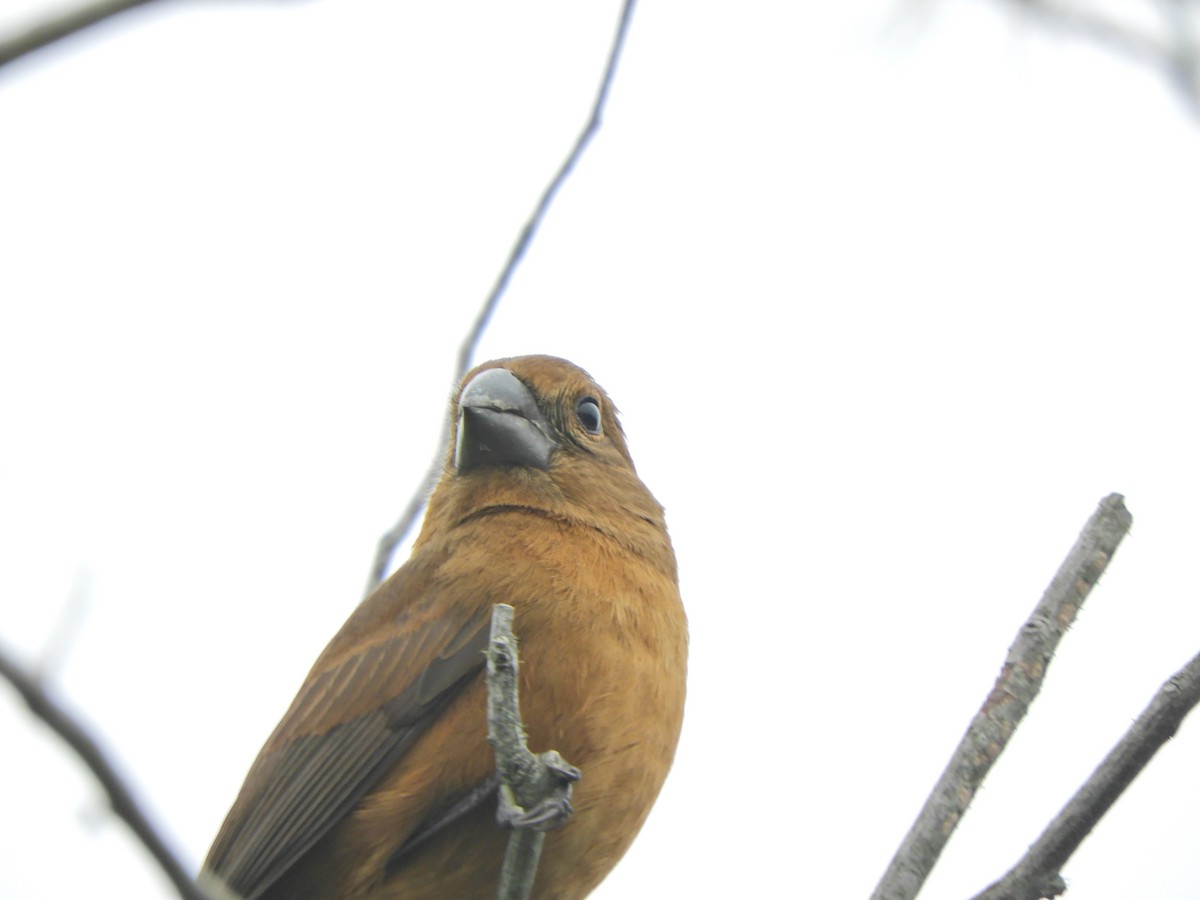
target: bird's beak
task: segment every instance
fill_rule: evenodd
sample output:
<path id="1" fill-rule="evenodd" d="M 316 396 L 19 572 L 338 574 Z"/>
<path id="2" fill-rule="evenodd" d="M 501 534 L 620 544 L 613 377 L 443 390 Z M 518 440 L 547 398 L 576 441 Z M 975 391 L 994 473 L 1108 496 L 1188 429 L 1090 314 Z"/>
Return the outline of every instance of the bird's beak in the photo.
<path id="1" fill-rule="evenodd" d="M 530 390 L 515 375 L 501 367 L 479 372 L 464 388 L 460 397 L 455 460 L 456 469 L 462 472 L 484 465 L 508 465 L 548 469 L 550 455 L 556 444 Z"/>

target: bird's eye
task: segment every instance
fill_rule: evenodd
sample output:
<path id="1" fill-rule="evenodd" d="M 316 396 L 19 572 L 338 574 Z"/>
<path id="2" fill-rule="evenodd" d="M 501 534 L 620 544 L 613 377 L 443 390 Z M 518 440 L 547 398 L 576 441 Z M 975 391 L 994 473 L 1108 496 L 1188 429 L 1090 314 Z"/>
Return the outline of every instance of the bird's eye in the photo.
<path id="1" fill-rule="evenodd" d="M 580 399 L 576 405 L 576 415 L 582 427 L 590 434 L 599 434 L 601 430 L 601 415 L 598 402 L 593 398 L 589 396 Z"/>

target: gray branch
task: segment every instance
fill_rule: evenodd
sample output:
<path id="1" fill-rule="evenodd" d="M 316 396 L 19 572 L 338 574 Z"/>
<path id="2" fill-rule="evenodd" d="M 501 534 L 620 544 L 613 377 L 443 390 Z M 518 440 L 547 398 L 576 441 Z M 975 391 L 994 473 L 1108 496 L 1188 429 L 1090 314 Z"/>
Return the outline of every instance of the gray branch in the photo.
<path id="1" fill-rule="evenodd" d="M 1057 31 L 1080 36 L 1110 48 L 1134 60 L 1160 69 L 1177 89 L 1193 113 L 1200 116 L 1200 60 L 1192 31 L 1191 12 L 1184 0 L 1157 0 L 1164 22 L 1165 37 L 1158 36 L 1130 22 L 1113 16 L 1087 3 L 1069 0 L 1007 0 L 1008 5 Z"/>
<path id="2" fill-rule="evenodd" d="M 4 651 L 0 649 L 0 676 L 10 682 L 34 715 L 39 718 L 73 750 L 97 779 L 107 795 L 111 809 L 126 823 L 149 852 L 184 900 L 219 900 L 216 896 L 198 885 L 159 834 L 146 811 L 94 739 L 74 717 L 54 700 L 45 689 L 43 682 L 28 673 Z"/>
<path id="3" fill-rule="evenodd" d="M 1151 702 L 1119 742 L 1013 869 L 978 896 L 974 900 L 1035 900 L 1056 895 L 1066 889 L 1060 870 L 1107 811 L 1164 744 L 1176 733 L 1182 721 L 1200 700 L 1200 658 L 1200 653 L 1160 688 Z"/>
<path id="4" fill-rule="evenodd" d="M 100 1 L 54 15 L 9 38 L 0 40 L 0 68 L 22 57 L 122 13 L 151 2 L 151 0 L 100 0 Z"/>
<path id="5" fill-rule="evenodd" d="M 514 273 L 522 260 L 554 198 L 573 170 L 600 126 L 604 109 L 633 12 L 634 0 L 625 0 L 600 85 L 593 103 L 588 120 L 560 167 L 543 192 L 512 248 L 506 261 L 459 349 L 456 363 L 454 383 L 461 381 L 471 367 L 476 347 Z M 379 540 L 366 585 L 365 595 L 369 595 L 385 578 L 394 552 L 414 525 L 441 473 L 449 443 L 451 423 L 447 421 L 442 428 L 438 446 L 431 464 L 420 484 L 396 522 Z"/>
<path id="6" fill-rule="evenodd" d="M 1032 614 L 1019 631 L 995 683 L 872 896 L 873 900 L 910 900 L 916 896 L 994 762 L 1002 752 L 1039 691 L 1055 649 L 1131 525 L 1132 519 L 1119 494 L 1110 494 L 1099 505 Z"/>
<path id="7" fill-rule="evenodd" d="M 1194 114 L 1200 117 L 1200 53 L 1193 27 L 1192 13 L 1186 0 L 1157 0 L 1167 28 L 1173 38 L 1174 46 L 1169 74 L 1174 79 L 1181 94 L 1189 104 Z"/>
<path id="8" fill-rule="evenodd" d="M 567 763 L 555 750 L 536 755 L 528 749 L 520 712 L 518 691 L 519 661 L 517 641 L 512 631 L 513 607 L 497 603 L 493 608 L 489 646 L 487 651 L 488 737 L 496 755 L 496 770 L 500 781 L 498 819 L 502 826 L 514 829 L 508 841 L 497 897 L 501 900 L 522 900 L 530 896 L 546 832 L 566 823 L 573 811 L 570 801 L 573 783 L 581 778 L 579 770 Z"/>

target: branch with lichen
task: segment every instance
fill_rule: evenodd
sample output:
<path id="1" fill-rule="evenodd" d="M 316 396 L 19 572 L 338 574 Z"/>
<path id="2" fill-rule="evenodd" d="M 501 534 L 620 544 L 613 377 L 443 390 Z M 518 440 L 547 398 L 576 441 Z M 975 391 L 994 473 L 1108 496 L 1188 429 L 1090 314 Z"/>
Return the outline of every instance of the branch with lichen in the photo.
<path id="1" fill-rule="evenodd" d="M 500 782 L 497 818 L 500 826 L 513 829 L 508 842 L 497 895 L 500 900 L 525 900 L 531 893 L 546 833 L 566 823 L 573 811 L 570 801 L 573 783 L 580 779 L 580 771 L 565 761 L 555 750 L 534 755 L 528 748 L 520 713 L 518 689 L 519 659 L 517 641 L 512 631 L 513 607 L 497 603 L 493 608 L 490 639 L 487 651 L 488 737 L 496 755 L 496 771 Z"/>

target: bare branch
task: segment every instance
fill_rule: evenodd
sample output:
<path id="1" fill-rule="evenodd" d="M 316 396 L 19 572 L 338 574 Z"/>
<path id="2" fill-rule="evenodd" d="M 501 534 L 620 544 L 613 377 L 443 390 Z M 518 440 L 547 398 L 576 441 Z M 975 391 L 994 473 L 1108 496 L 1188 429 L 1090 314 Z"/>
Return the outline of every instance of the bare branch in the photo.
<path id="1" fill-rule="evenodd" d="M 1191 31 L 1189 14 L 1181 0 L 1159 0 L 1167 21 L 1170 39 L 1160 37 L 1123 20 L 1110 16 L 1088 4 L 1066 0 L 1006 0 L 1010 6 L 1056 30 L 1093 40 L 1139 62 L 1150 64 L 1163 71 L 1180 92 L 1194 113 L 1200 116 L 1200 82 L 1196 74 L 1200 64 Z"/>
<path id="2" fill-rule="evenodd" d="M 107 794 L 112 809 L 126 823 L 150 853 L 184 900 L 217 900 L 213 896 L 196 884 L 184 866 L 167 846 L 151 822 L 146 812 L 96 742 L 76 720 L 45 691 L 43 683 L 29 674 L 1 648 L 0 651 L 0 675 L 12 684 L 35 716 L 43 721 L 71 747 L 97 779 Z"/>
<path id="3" fill-rule="evenodd" d="M 1055 649 L 1131 525 L 1132 519 L 1119 494 L 1112 494 L 1102 500 L 1032 614 L 1019 631 L 995 683 L 872 896 L 874 900 L 910 900 L 917 895 L 990 768 L 1002 752 L 1039 691 Z"/>
<path id="4" fill-rule="evenodd" d="M 1174 48 L 1172 74 L 1180 91 L 1191 107 L 1193 113 L 1200 117 L 1200 52 L 1193 29 L 1192 15 L 1186 0 L 1157 0 L 1169 32 L 1173 36 Z"/>
<path id="5" fill-rule="evenodd" d="M 1200 658 L 1200 653 L 1160 688 L 1151 702 L 1119 742 L 1013 869 L 978 896 L 974 900 L 1033 900 L 1052 895 L 1044 892 L 1040 886 L 1052 883 L 1065 884 L 1059 871 L 1111 806 L 1168 740 L 1174 736 L 1183 720 L 1200 700 Z"/>
<path id="6" fill-rule="evenodd" d="M 490 640 L 487 652 L 488 738 L 495 752 L 499 789 L 498 821 L 503 826 L 513 828 L 506 851 L 497 897 L 501 900 L 525 900 L 531 893 L 546 832 L 566 823 L 573 811 L 570 801 L 573 783 L 580 779 L 580 771 L 568 763 L 554 750 L 535 755 L 528 749 L 520 712 L 518 690 L 519 660 L 516 638 L 512 632 L 513 608 L 505 603 L 493 606 Z"/>
<path id="7" fill-rule="evenodd" d="M 459 349 L 453 382 L 458 383 L 470 369 L 475 349 L 497 305 L 533 239 L 552 201 L 573 170 L 600 126 L 603 112 L 632 16 L 635 0 L 625 0 L 607 60 L 606 67 L 587 122 L 562 164 L 543 192 L 512 248 L 498 277 Z M 442 429 L 438 446 L 431 465 L 398 520 L 379 540 L 364 594 L 369 595 L 385 578 L 393 553 L 414 525 L 440 475 L 449 443 L 451 423 L 446 422 Z"/>
<path id="8" fill-rule="evenodd" d="M 1160 38 L 1085 5 L 1057 0 L 1009 0 L 1010 5 L 1038 19 L 1048 26 L 1067 33 L 1073 33 L 1106 45 L 1139 61 L 1159 64 L 1172 53 L 1170 46 Z"/>
<path id="9" fill-rule="evenodd" d="M 151 2 L 151 0 L 100 0 L 74 10 L 58 13 L 14 36 L 0 41 L 0 68 L 26 55 L 86 29 L 107 19 Z"/>

